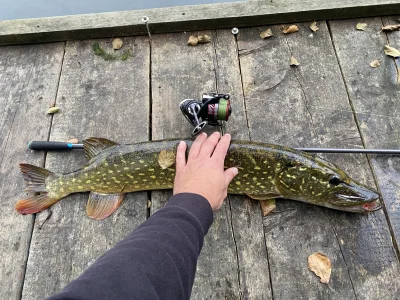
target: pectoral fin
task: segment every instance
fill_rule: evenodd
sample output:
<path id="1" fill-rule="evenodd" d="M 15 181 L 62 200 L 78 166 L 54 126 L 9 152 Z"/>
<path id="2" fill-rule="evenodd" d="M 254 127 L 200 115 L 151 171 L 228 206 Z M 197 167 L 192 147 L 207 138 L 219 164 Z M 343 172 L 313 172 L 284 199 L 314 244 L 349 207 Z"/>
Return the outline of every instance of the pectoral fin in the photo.
<path id="1" fill-rule="evenodd" d="M 125 193 L 111 194 L 102 194 L 94 192 L 90 192 L 86 210 L 89 217 L 98 220 L 104 219 L 112 214 L 120 205 L 124 197 Z"/>
<path id="2" fill-rule="evenodd" d="M 118 143 L 102 138 L 96 138 L 92 137 L 83 141 L 85 153 L 89 160 L 93 157 L 95 156 L 102 151 L 108 148 L 118 145 Z"/>

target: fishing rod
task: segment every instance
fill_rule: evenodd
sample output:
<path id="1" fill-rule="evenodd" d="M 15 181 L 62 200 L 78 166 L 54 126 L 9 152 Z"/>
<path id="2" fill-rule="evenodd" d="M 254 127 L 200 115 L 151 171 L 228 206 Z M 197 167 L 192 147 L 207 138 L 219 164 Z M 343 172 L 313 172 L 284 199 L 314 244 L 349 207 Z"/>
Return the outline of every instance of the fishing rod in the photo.
<path id="1" fill-rule="evenodd" d="M 194 128 L 191 135 L 194 137 L 204 130 L 207 125 L 218 126 L 222 136 L 224 133 L 224 125 L 228 120 L 232 112 L 231 97 L 229 94 L 214 93 L 204 93 L 201 100 L 189 99 L 183 100 L 179 105 L 181 112 Z M 352 153 L 375 154 L 396 155 L 400 154 L 400 150 L 392 149 L 368 149 L 346 148 L 294 148 L 297 150 L 312 153 Z M 59 151 L 65 150 L 84 149 L 83 144 L 77 144 L 65 142 L 43 141 L 33 141 L 28 143 L 28 148 L 32 150 Z"/>
<path id="2" fill-rule="evenodd" d="M 294 148 L 297 150 L 305 152 L 314 153 L 352 153 L 375 154 L 400 154 L 400 150 L 390 149 L 368 149 L 346 148 Z M 60 151 L 67 150 L 84 149 L 83 144 L 76 144 L 65 142 L 43 141 L 32 141 L 28 143 L 28 148 L 32 150 L 43 151 L 43 150 L 48 151 Z"/>

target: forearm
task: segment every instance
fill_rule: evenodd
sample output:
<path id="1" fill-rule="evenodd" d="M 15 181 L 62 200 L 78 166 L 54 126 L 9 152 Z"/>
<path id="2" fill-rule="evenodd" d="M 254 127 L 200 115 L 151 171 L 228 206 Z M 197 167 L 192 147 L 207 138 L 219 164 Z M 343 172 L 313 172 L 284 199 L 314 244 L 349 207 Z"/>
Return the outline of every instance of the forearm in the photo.
<path id="1" fill-rule="evenodd" d="M 204 238 L 213 219 L 211 206 L 205 198 L 194 194 L 178 194 L 171 198 L 167 205 L 156 213 L 98 260 L 77 279 L 68 285 L 61 293 L 50 298 L 51 300 L 62 299 L 182 299 L 189 299 L 194 278 L 198 256 L 202 247 Z"/>

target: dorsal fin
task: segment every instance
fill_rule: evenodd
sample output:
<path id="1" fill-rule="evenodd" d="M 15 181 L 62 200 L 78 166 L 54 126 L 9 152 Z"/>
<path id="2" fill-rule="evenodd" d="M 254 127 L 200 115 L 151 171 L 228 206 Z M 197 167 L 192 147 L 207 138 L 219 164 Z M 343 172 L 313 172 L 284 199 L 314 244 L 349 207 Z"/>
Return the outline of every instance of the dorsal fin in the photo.
<path id="1" fill-rule="evenodd" d="M 92 137 L 83 141 L 85 153 L 87 157 L 89 160 L 105 149 L 118 145 L 118 143 L 112 141 L 104 138 L 96 138 Z"/>

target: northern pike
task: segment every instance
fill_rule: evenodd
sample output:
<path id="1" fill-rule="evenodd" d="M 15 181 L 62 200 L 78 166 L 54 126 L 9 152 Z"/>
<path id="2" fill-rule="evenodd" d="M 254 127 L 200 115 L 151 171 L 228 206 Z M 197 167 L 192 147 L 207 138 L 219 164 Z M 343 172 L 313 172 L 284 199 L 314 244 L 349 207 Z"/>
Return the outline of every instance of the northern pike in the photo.
<path id="1" fill-rule="evenodd" d="M 113 213 L 120 205 L 125 193 L 149 190 L 172 189 L 175 175 L 175 165 L 176 151 L 180 140 L 170 140 L 146 142 L 127 145 L 121 145 L 103 138 L 90 138 L 84 141 L 84 148 L 89 161 L 83 168 L 68 174 L 57 174 L 36 166 L 25 164 L 20 164 L 26 187 L 25 191 L 37 193 L 33 196 L 17 201 L 16 210 L 22 214 L 37 213 L 49 207 L 70 194 L 80 192 L 90 192 L 86 210 L 89 217 L 96 219 L 104 219 Z M 349 212 L 371 212 L 380 208 L 379 195 L 376 191 L 356 181 L 335 165 L 316 156 L 287 147 L 278 145 L 232 140 L 224 164 L 224 168 L 237 167 L 239 172 L 228 187 L 228 193 L 246 195 L 254 199 L 263 200 L 274 198 L 286 198 Z M 186 141 L 189 150 L 192 141 Z"/>

